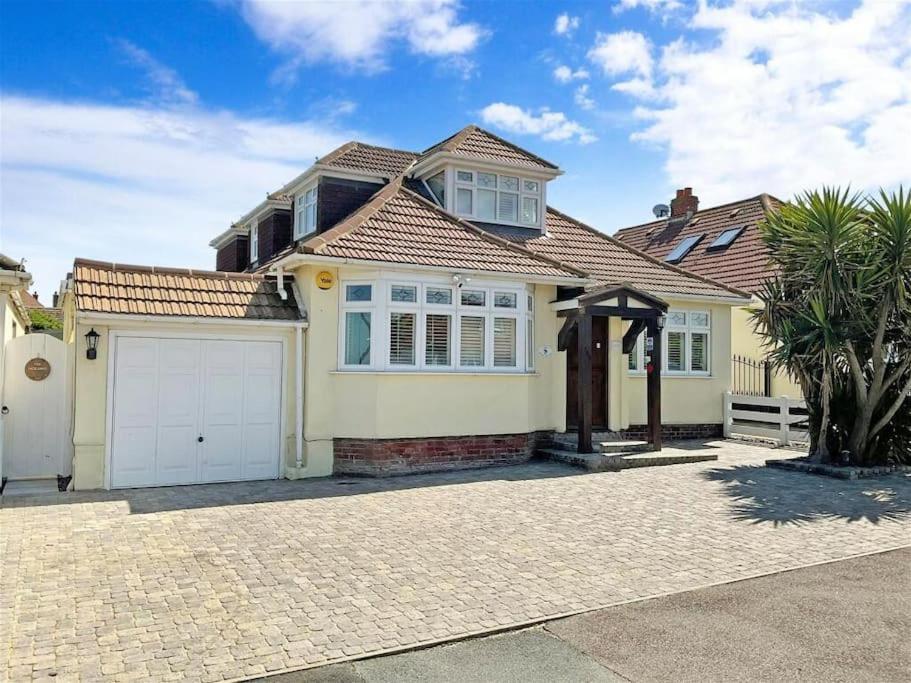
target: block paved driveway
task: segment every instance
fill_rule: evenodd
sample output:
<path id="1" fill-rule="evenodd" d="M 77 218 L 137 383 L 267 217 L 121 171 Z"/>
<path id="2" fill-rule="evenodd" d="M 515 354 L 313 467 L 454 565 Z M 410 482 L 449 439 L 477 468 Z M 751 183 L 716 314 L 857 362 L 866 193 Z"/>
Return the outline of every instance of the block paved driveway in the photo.
<path id="1" fill-rule="evenodd" d="M 590 475 L 550 462 L 479 471 L 378 480 L 286 481 L 4 498 L 0 512 L 0 633 L 2 678 L 16 681 L 56 674 L 55 680 L 225 680 L 353 658 L 511 626 L 612 604 L 911 544 L 911 477 L 848 482 L 760 467 L 773 452 L 760 446 L 719 441 L 677 446 L 716 451 L 720 461 Z"/>

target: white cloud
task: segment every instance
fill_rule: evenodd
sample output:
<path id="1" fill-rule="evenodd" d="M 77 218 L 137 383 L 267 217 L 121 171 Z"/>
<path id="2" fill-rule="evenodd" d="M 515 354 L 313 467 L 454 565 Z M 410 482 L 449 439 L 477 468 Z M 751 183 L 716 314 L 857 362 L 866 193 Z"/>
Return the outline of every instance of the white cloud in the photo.
<path id="1" fill-rule="evenodd" d="M 559 35 L 569 35 L 580 26 L 580 20 L 578 16 L 571 16 L 567 13 L 562 13 L 556 17 L 554 28 L 554 32 Z"/>
<path id="2" fill-rule="evenodd" d="M 619 0 L 614 6 L 614 12 L 619 13 L 624 11 L 641 7 L 653 13 L 662 12 L 671 12 L 682 8 L 683 4 L 678 0 Z"/>
<path id="3" fill-rule="evenodd" d="M 575 104 L 585 110 L 591 110 L 595 108 L 596 104 L 589 94 L 589 84 L 580 84 L 575 92 L 574 97 Z"/>
<path id="4" fill-rule="evenodd" d="M 575 80 L 585 80 L 590 77 L 590 73 L 585 68 L 580 68 L 574 71 L 569 67 L 565 65 L 559 65 L 554 69 L 553 74 L 554 78 L 560 83 L 565 84 Z"/>
<path id="5" fill-rule="evenodd" d="M 176 71 L 156 60 L 149 52 L 127 40 L 119 39 L 114 42 L 125 56 L 133 63 L 144 70 L 154 90 L 155 99 L 176 104 L 195 104 L 198 99 L 197 93 L 188 88 Z"/>
<path id="6" fill-rule="evenodd" d="M 534 135 L 550 141 L 576 141 L 581 144 L 589 144 L 597 139 L 591 131 L 578 123 L 570 120 L 563 113 L 542 109 L 537 115 L 514 105 L 500 102 L 487 105 L 480 113 L 484 123 L 498 127 L 508 132 L 516 134 Z"/>
<path id="7" fill-rule="evenodd" d="M 241 9 L 244 18 L 259 38 L 290 57 L 288 64 L 280 70 L 280 77 L 288 79 L 301 64 L 325 61 L 373 71 L 385 68 L 388 55 L 397 43 L 405 43 L 412 53 L 434 57 L 447 57 L 463 55 L 473 50 L 486 33 L 479 25 L 460 21 L 457 0 L 405 0 L 394 2 L 379 2 L 368 0 L 339 0 L 324 2 L 283 2 L 279 0 L 244 0 Z"/>
<path id="8" fill-rule="evenodd" d="M 647 77 L 651 75 L 653 64 L 651 53 L 651 45 L 644 35 L 630 30 L 611 34 L 598 33 L 594 45 L 588 53 L 589 59 L 601 68 L 606 75 L 615 75 L 632 73 Z"/>
<path id="9" fill-rule="evenodd" d="M 606 71 L 613 74 L 632 72 L 638 76 L 612 86 L 640 101 L 634 111 L 642 125 L 632 139 L 667 149 L 666 170 L 673 185 L 692 185 L 704 197 L 718 203 L 765 191 L 784 196 L 824 184 L 851 185 L 858 189 L 911 183 L 911 4 L 908 0 L 892 2 L 864 1 L 848 14 L 839 15 L 815 10 L 819 6 L 750 1 L 701 5 L 690 21 L 702 43 L 679 39 L 665 46 L 652 74 L 633 59 Z"/>
<path id="10" fill-rule="evenodd" d="M 215 253 L 207 243 L 262 199 L 310 165 L 315 156 L 326 153 L 353 135 L 310 122 L 241 117 L 231 113 L 190 108 L 113 106 L 4 95 L 2 100 L 3 134 L 0 143 L 0 250 L 17 258 L 25 257 L 45 301 L 71 267 L 75 256 L 130 263 L 213 268 Z"/>

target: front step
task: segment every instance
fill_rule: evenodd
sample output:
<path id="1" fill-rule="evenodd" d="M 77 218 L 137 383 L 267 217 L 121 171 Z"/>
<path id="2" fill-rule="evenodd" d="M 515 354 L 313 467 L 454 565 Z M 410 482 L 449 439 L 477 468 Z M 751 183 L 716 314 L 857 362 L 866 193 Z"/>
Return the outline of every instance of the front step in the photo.
<path id="1" fill-rule="evenodd" d="M 604 441 L 599 444 L 601 454 L 623 454 L 649 452 L 651 451 L 651 446 L 648 442 L 639 440 L 614 440 L 610 441 Z"/>
<path id="2" fill-rule="evenodd" d="M 539 455 L 556 462 L 561 462 L 581 468 L 591 472 L 617 471 L 631 468 L 659 466 L 718 460 L 718 456 L 714 454 L 696 454 L 682 453 L 664 454 L 660 452 L 649 452 L 613 453 L 609 454 L 593 453 L 581 454 L 556 448 L 543 448 L 538 451 Z"/>

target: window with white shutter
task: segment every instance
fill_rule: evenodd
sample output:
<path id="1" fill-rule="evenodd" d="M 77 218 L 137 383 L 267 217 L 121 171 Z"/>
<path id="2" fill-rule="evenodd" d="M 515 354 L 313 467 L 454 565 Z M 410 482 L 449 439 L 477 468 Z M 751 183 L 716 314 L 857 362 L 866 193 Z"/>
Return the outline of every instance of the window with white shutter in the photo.
<path id="1" fill-rule="evenodd" d="M 711 343 L 710 313 L 702 311 L 670 311 L 667 315 L 665 332 L 665 368 L 668 374 L 685 375 L 708 375 L 710 371 Z"/>
<path id="2" fill-rule="evenodd" d="M 518 218 L 518 195 L 513 193 L 503 192 L 499 193 L 498 214 L 498 219 L 510 222 L 517 222 Z"/>
<path id="3" fill-rule="evenodd" d="M 400 365 L 411 366 L 415 365 L 415 330 L 416 314 L 408 312 L 394 312 L 390 312 L 389 327 L 389 361 L 391 365 Z"/>
<path id="4" fill-rule="evenodd" d="M 451 324 L 452 316 L 447 314 L 436 314 L 428 313 L 426 317 L 425 332 L 425 363 L 429 366 L 451 366 Z"/>
<path id="5" fill-rule="evenodd" d="M 456 194 L 454 210 L 460 215 L 484 221 L 493 221 L 510 224 L 539 227 L 541 223 L 541 208 L 543 204 L 543 181 L 508 175 L 498 175 L 494 173 L 456 169 L 455 175 Z"/>
<path id="6" fill-rule="evenodd" d="M 686 333 L 682 331 L 668 331 L 667 336 L 667 370 L 670 372 L 686 372 L 686 367 L 685 349 L 686 347 Z"/>
<path id="7" fill-rule="evenodd" d="M 493 333 L 494 331 L 493 346 L 494 347 L 493 358 L 495 367 L 516 367 L 516 318 L 500 318 L 498 317 L 494 319 Z"/>
<path id="8" fill-rule="evenodd" d="M 708 372 L 707 341 L 708 343 L 708 334 L 700 332 L 693 332 L 691 336 L 691 368 L 692 372 Z"/>
<path id="9" fill-rule="evenodd" d="M 486 318 L 475 316 L 460 316 L 460 346 L 459 357 L 460 365 L 464 367 L 483 367 L 485 363 L 485 328 Z"/>

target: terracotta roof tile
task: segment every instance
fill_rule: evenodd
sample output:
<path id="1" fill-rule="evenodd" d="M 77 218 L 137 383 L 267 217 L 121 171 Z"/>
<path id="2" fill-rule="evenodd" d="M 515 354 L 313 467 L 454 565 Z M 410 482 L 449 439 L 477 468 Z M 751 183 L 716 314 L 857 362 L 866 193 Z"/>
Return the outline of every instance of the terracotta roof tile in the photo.
<path id="1" fill-rule="evenodd" d="M 332 229 L 309 239 L 301 245 L 301 251 L 333 257 L 394 263 L 444 267 L 456 270 L 482 271 L 565 278 L 585 278 L 580 270 L 543 255 L 538 255 L 508 241 L 490 234 L 469 223 L 449 214 L 401 185 L 399 179 L 384 187 L 363 207 Z"/>
<path id="2" fill-rule="evenodd" d="M 467 157 L 497 162 L 505 162 L 515 165 L 531 168 L 544 168 L 550 170 L 557 170 L 557 166 L 475 125 L 469 125 L 452 136 L 424 151 L 419 158 L 423 159 L 439 152 L 446 152 Z"/>
<path id="3" fill-rule="evenodd" d="M 657 296 L 746 296 L 745 293 L 662 263 L 625 245 L 613 238 L 569 217 L 548 206 L 546 217 L 547 235 L 525 240 L 511 233 L 510 238 L 519 241 L 527 248 L 541 255 L 574 265 L 589 273 L 600 285 L 613 284 L 627 284 Z"/>
<path id="4" fill-rule="evenodd" d="M 764 280 L 775 276 L 775 272 L 768 262 L 768 251 L 760 237 L 758 227 L 767 210 L 775 210 L 783 203 L 770 195 L 760 195 L 752 198 L 699 211 L 685 225 L 670 223 L 665 219 L 618 230 L 616 238 L 662 261 L 684 237 L 704 234 L 703 238 L 677 265 L 686 270 L 750 292 L 757 291 Z M 743 232 L 726 248 L 714 250 L 709 247 L 715 239 L 726 230 L 743 226 Z"/>
<path id="5" fill-rule="evenodd" d="M 412 152 L 370 145 L 352 140 L 321 158 L 315 163 L 349 170 L 375 173 L 388 177 L 395 177 L 402 173 L 414 162 L 418 155 Z"/>
<path id="6" fill-rule="evenodd" d="M 282 320 L 292 321 L 302 319 L 290 289 L 286 301 L 279 297 L 275 280 L 256 274 L 242 274 L 127 265 L 76 259 L 73 273 L 75 298 L 77 310 L 85 312 L 144 314 L 239 319 Z"/>

